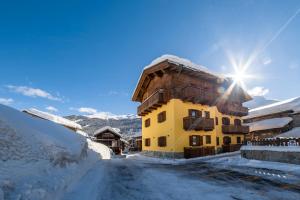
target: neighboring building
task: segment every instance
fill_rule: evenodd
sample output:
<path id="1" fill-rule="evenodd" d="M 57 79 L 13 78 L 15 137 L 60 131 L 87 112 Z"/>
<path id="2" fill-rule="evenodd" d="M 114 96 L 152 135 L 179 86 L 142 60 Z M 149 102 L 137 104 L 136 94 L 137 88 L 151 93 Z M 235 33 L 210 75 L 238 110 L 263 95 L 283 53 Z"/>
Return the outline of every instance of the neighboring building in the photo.
<path id="1" fill-rule="evenodd" d="M 290 135 L 288 134 L 282 134 L 291 130 L 296 127 L 300 127 L 300 97 L 294 98 L 264 106 L 250 110 L 248 116 L 243 117 L 244 124 L 250 126 L 250 133 L 246 136 L 248 140 L 258 140 L 266 138 L 271 138 L 276 137 L 279 135 Z"/>
<path id="2" fill-rule="evenodd" d="M 113 150 L 115 154 L 121 154 L 121 153 L 124 149 L 126 145 L 130 145 L 129 144 L 126 140 L 123 139 L 121 134 L 115 129 L 109 126 L 105 126 L 95 131 L 93 140 L 97 142 L 99 142 L 107 146 Z"/>
<path id="3" fill-rule="evenodd" d="M 241 104 L 251 99 L 247 93 L 230 79 L 210 72 L 205 68 L 195 64 L 185 59 L 170 55 L 165 55 L 153 61 L 149 66 L 145 67 L 133 95 L 132 100 L 141 103 L 138 109 L 138 115 L 142 117 L 142 149 L 145 154 L 156 156 L 177 157 L 190 157 L 201 156 L 223 151 L 230 151 L 238 149 L 244 140 L 244 135 L 248 133 L 248 127 L 241 124 L 241 117 L 248 114 L 248 109 Z"/>
<path id="4" fill-rule="evenodd" d="M 141 151 L 142 149 L 142 137 L 141 133 L 138 133 L 132 136 L 130 136 L 129 142 L 130 146 L 129 150 L 132 151 Z"/>
<path id="5" fill-rule="evenodd" d="M 81 134 L 83 134 L 81 125 L 78 124 L 72 121 L 62 117 L 52 114 L 45 112 L 32 108 L 30 109 L 23 110 L 23 112 L 28 114 L 34 117 L 37 117 L 42 119 L 51 121 L 58 124 L 63 125 L 63 126 Z"/>

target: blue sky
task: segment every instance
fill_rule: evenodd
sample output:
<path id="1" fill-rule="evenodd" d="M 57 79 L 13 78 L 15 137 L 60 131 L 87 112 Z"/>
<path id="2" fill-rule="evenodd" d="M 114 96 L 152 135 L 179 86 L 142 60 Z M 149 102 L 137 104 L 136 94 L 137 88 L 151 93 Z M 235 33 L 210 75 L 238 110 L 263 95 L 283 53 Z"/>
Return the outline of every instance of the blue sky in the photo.
<path id="1" fill-rule="evenodd" d="M 92 1 L 55 1 L 0 1 L 0 101 L 19 109 L 34 107 L 42 110 L 51 109 L 61 115 L 77 114 L 81 111 L 93 113 L 100 112 L 109 112 L 117 114 L 135 113 L 138 104 L 131 102 L 131 96 L 143 67 L 162 54 L 172 54 L 189 59 L 194 62 L 205 66 L 213 71 L 227 74 L 234 71 L 228 55 L 243 63 L 255 52 L 260 52 L 248 68 L 247 73 L 255 75 L 255 79 L 247 79 L 245 82 L 248 89 L 253 92 L 264 95 L 268 98 L 283 99 L 300 96 L 300 14 L 294 15 L 300 8 L 300 2 L 296 0 L 268 1 L 264 0 L 250 1 L 197 1 L 166 0 Z M 79 108 L 94 108 L 89 110 Z"/>

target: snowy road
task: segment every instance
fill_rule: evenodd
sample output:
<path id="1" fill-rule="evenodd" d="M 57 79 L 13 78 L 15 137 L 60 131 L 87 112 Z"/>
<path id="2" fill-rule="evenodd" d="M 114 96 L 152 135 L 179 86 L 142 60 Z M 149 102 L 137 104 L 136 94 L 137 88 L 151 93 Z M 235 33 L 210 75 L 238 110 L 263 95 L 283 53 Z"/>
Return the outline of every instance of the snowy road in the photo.
<path id="1" fill-rule="evenodd" d="M 72 199 L 119 200 L 153 200 L 169 200 L 218 199 L 290 199 L 300 199 L 300 184 L 295 183 L 291 184 L 286 184 L 253 175 L 247 175 L 234 171 L 216 168 L 211 164 L 203 163 L 174 165 L 147 163 L 139 160 L 121 159 L 106 160 L 99 161 L 83 176 L 79 182 L 74 184 L 69 187 L 63 199 Z"/>

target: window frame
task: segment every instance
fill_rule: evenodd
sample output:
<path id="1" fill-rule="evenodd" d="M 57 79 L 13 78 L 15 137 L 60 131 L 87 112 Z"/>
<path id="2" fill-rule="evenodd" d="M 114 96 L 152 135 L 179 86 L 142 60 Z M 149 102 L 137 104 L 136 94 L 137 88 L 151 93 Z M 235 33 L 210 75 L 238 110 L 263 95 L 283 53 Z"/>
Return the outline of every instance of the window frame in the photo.
<path id="1" fill-rule="evenodd" d="M 157 141 L 158 147 L 166 147 L 167 145 L 167 137 L 165 136 L 161 136 L 157 138 Z"/>
<path id="2" fill-rule="evenodd" d="M 226 117 L 222 117 L 222 125 L 230 125 L 230 118 Z"/>
<path id="3" fill-rule="evenodd" d="M 162 122 L 166 121 L 166 111 L 161 111 L 163 112 L 158 113 L 157 117 L 157 121 L 158 123 L 162 123 Z"/>
<path id="4" fill-rule="evenodd" d="M 146 147 L 152 146 L 151 145 L 151 138 L 145 138 L 144 141 Z"/>
<path id="5" fill-rule="evenodd" d="M 211 141 L 211 135 L 205 135 L 205 142 L 206 144 L 211 144 L 213 142 Z M 208 140 L 209 137 L 209 140 Z M 210 141 L 208 142 L 208 141 Z"/>
<path id="6" fill-rule="evenodd" d="M 151 123 L 151 122 L 150 118 L 147 118 L 144 122 L 144 124 L 145 128 L 150 127 Z"/>
<path id="7" fill-rule="evenodd" d="M 203 144 L 203 137 L 199 135 L 190 135 L 189 138 L 189 146 L 195 147 L 196 146 L 202 146 Z M 194 140 L 192 139 L 196 138 L 195 144 L 194 145 Z"/>

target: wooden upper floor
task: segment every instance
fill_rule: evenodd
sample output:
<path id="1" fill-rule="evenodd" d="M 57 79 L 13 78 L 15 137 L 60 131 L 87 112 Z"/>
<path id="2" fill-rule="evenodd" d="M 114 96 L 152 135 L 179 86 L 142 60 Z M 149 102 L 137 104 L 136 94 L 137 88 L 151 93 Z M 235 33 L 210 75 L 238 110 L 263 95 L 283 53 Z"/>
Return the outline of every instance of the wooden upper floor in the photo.
<path id="1" fill-rule="evenodd" d="M 144 70 L 140 78 L 132 98 L 133 101 L 141 102 L 141 104 L 138 108 L 138 115 L 143 116 L 172 99 L 180 99 L 183 101 L 207 105 L 213 106 L 217 106 L 220 112 L 226 114 L 240 116 L 244 116 L 248 114 L 248 109 L 242 106 L 242 103 L 251 99 L 251 98 L 242 88 L 235 84 L 234 85 L 232 80 L 209 72 L 205 69 L 198 68 L 184 65 L 171 59 L 165 59 L 145 69 Z"/>

